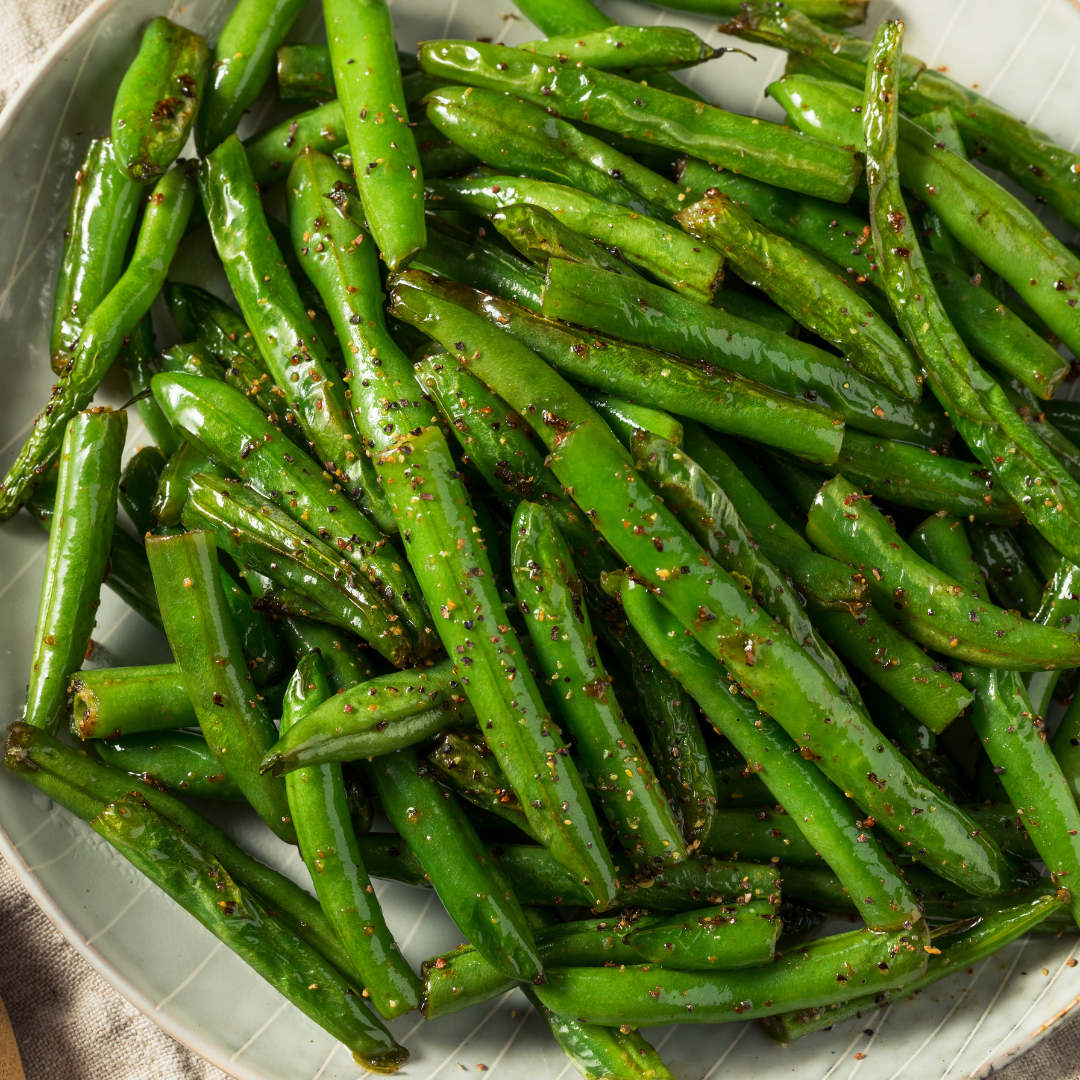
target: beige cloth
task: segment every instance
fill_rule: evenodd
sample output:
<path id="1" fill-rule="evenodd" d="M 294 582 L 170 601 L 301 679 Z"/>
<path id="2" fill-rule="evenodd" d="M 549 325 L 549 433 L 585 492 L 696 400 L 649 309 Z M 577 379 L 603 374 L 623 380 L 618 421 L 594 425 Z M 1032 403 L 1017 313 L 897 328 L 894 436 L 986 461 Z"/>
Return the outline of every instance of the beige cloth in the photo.
<path id="1" fill-rule="evenodd" d="M 0 996 L 6 1005 L 21 1050 L 27 1080 L 207 1080 L 225 1080 L 225 1075 L 183 1047 L 119 996 L 63 939 L 22 887 L 9 867 L 0 859 Z M 0 108 L 55 38 L 87 6 L 88 0 L 0 0 Z M 1080 1080 L 1080 1017 L 998 1075 L 1001 1080 Z"/>

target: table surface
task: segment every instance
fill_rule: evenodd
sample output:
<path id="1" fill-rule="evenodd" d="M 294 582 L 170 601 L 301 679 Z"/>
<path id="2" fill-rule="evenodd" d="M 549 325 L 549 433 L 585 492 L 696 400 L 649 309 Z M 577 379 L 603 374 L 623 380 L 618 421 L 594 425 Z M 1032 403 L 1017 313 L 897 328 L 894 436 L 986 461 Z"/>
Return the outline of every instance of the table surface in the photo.
<path id="1" fill-rule="evenodd" d="M 181 1080 L 226 1080 L 225 1075 L 186 1049 L 119 996 L 68 944 L 23 888 L 9 867 L 0 859 L 0 941 L 6 942 L 0 968 L 0 998 L 6 1004 L 21 1052 L 27 1080 Z M 91 0 L 10 0 L 0 3 L 0 109 L 40 57 Z M 1080 1080 L 1080 1020 L 1080 1016 L 997 1075 L 1002 1080 Z"/>

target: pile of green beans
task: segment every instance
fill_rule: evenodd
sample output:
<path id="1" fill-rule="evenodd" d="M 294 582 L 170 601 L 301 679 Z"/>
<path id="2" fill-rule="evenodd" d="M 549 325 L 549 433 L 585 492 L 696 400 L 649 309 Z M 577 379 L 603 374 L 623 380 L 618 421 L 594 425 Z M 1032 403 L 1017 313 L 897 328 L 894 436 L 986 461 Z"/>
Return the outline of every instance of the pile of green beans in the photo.
<path id="1" fill-rule="evenodd" d="M 49 532 L 24 716 L 9 729 L 5 765 L 90 827 L 375 1072 L 393 1072 L 409 1057 L 376 1017 L 441 1017 L 520 987 L 586 1080 L 671 1080 L 638 1026 L 756 1020 L 784 1044 L 924 989 L 1030 931 L 1080 926 L 1080 696 L 1080 406 L 1054 399 L 1080 346 L 1080 259 L 967 155 L 998 168 L 1077 226 L 1080 159 L 902 50 L 903 23 L 884 22 L 872 43 L 842 29 L 866 18 L 863 0 L 672 0 L 666 7 L 731 18 L 727 32 L 789 51 L 788 73 L 770 88 L 790 127 L 708 104 L 672 74 L 727 53 L 679 26 L 618 26 L 588 0 L 522 0 L 521 9 L 547 36 L 518 46 L 430 39 L 413 56 L 396 51 L 387 0 L 322 0 L 328 45 L 285 44 L 302 0 L 240 0 L 211 48 L 195 29 L 153 18 L 118 89 L 109 132 L 92 133 L 75 180 L 47 332 L 56 385 L 0 487 L 0 520 L 26 507 Z M 432 889 L 467 943 L 415 966 L 394 940 L 371 879 Z M 87 666 L 103 583 L 166 637 L 173 662 L 141 666 Z M 255 860 L 178 796 L 248 806 L 302 858 L 311 893 Z M 91 404 L 117 357 L 150 440 L 125 456 L 128 413 Z M 184 234 L 203 220 L 225 276 L 169 275 Z M 307 110 L 236 137 L 276 67 L 277 97 Z M 863 925 L 806 943 L 830 912 Z M 1074 694 L 1052 738 L 1045 714 Z M 395 831 L 370 833 L 376 807 Z M 177 158 L 190 134 L 201 160 Z M 53 738 L 63 723 L 83 752 Z"/>

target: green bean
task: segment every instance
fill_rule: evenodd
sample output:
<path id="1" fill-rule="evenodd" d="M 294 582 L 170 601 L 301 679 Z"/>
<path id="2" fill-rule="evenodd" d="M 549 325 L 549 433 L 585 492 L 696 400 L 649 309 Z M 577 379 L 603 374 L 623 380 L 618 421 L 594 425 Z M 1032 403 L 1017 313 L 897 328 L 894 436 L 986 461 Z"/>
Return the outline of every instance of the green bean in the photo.
<path id="1" fill-rule="evenodd" d="M 930 657 L 888 621 L 876 608 L 870 607 L 855 617 L 845 612 L 814 610 L 812 621 L 825 640 L 871 681 L 935 733 L 939 733 L 971 703 L 971 695 L 961 687 L 944 665 Z"/>
<path id="2" fill-rule="evenodd" d="M 35 633 L 24 720 L 32 725 L 53 733 L 66 708 L 68 677 L 81 667 L 91 641 L 102 581 L 105 577 L 116 516 L 121 454 L 127 430 L 127 412 L 98 408 L 77 414 L 68 422 L 60 452 L 60 468 Z"/>
<path id="3" fill-rule="evenodd" d="M 134 781 L 135 789 L 151 806 L 183 828 L 194 843 L 219 860 L 231 876 L 266 899 L 290 928 L 344 974 L 358 994 L 364 985 L 350 966 L 339 939 L 314 897 L 290 879 L 246 854 L 231 838 L 179 798 L 155 786 Z M 90 822 L 108 803 L 117 801 L 132 789 L 133 778 L 65 745 L 24 723 L 15 723 L 10 731 L 5 765 L 48 794 L 67 809 Z"/>
<path id="4" fill-rule="evenodd" d="M 554 259 L 549 261 L 543 296 L 543 314 L 594 328 L 604 334 L 637 344 L 670 352 L 686 360 L 709 364 L 722 363 L 730 370 L 780 392 L 836 411 L 848 424 L 881 437 L 893 438 L 937 448 L 947 440 L 948 423 L 936 405 L 926 401 L 915 406 L 847 367 L 843 360 L 814 346 L 677 295 L 650 283 L 630 281 L 567 261 Z"/>
<path id="5" fill-rule="evenodd" d="M 134 180 L 144 184 L 155 183 L 182 151 L 201 104 L 209 60 L 209 52 L 203 38 L 163 17 L 151 19 L 144 29 L 138 53 L 125 73 L 117 92 L 112 115 L 112 137 L 117 165 Z"/>
<path id="6" fill-rule="evenodd" d="M 684 423 L 684 445 L 687 453 L 727 494 L 747 529 L 766 557 L 791 580 L 812 606 L 820 610 L 833 610 L 859 614 L 867 605 L 865 579 L 841 563 L 813 551 L 806 539 L 781 517 L 761 493 L 769 482 L 762 476 L 748 477 L 742 468 L 752 464 L 743 454 L 738 465 L 716 440 L 695 423 Z M 740 453 L 734 445 L 728 444 L 730 450 Z"/>
<path id="7" fill-rule="evenodd" d="M 435 180 L 425 185 L 425 197 L 430 204 L 440 209 L 462 210 L 487 215 L 515 204 L 525 203 L 548 210 L 570 228 L 588 238 L 619 249 L 626 258 L 687 298 L 705 304 L 710 303 L 722 278 L 723 262 L 720 255 L 676 228 L 574 188 L 525 177 L 486 174 L 451 180 Z"/>
<path id="8" fill-rule="evenodd" d="M 375 677 L 377 673 L 364 653 L 365 646 L 355 637 L 327 625 L 289 616 L 281 616 L 273 624 L 284 647 L 296 663 L 309 652 L 317 653 L 322 659 L 324 673 L 334 691 L 342 690 Z M 253 575 L 248 574 L 249 583 Z"/>
<path id="9" fill-rule="evenodd" d="M 822 550 L 847 561 L 867 576 L 871 594 L 893 617 L 903 631 L 916 642 L 954 659 L 978 665 L 1023 671 L 1080 665 L 1080 644 L 1062 631 L 1034 624 L 996 606 L 927 562 L 902 540 L 884 516 L 841 475 L 822 486 L 809 516 L 807 537 Z"/>
<path id="10" fill-rule="evenodd" d="M 241 587 L 223 567 L 218 567 L 227 605 L 240 638 L 247 668 L 255 685 L 261 687 L 276 681 L 286 673 L 280 647 L 269 621 L 261 611 L 256 608 L 252 595 Z"/>
<path id="11" fill-rule="evenodd" d="M 428 231 L 428 246 L 413 259 L 416 266 L 440 277 L 503 297 L 536 312 L 540 312 L 543 276 L 539 270 L 514 254 L 482 238 L 478 238 L 470 244 L 451 232 L 445 219 L 432 216 Z"/>
<path id="12" fill-rule="evenodd" d="M 336 99 L 296 115 L 253 135 L 243 142 L 253 176 L 260 188 L 268 188 L 279 179 L 284 179 L 296 158 L 305 148 L 328 154 L 347 142 L 342 105 Z"/>
<path id="13" fill-rule="evenodd" d="M 436 747 L 428 752 L 423 761 L 441 783 L 469 802 L 509 822 L 535 841 L 520 800 L 509 784 L 483 739 L 467 732 L 443 731 Z"/>
<path id="14" fill-rule="evenodd" d="M 342 976 L 322 957 L 275 919 L 258 897 L 234 880 L 219 860 L 196 845 L 183 829 L 150 807 L 137 792 L 108 805 L 91 823 L 94 830 L 251 966 L 292 1003 L 351 1050 L 357 1063 L 375 1072 L 392 1073 L 407 1059 L 407 1053 L 358 999 Z"/>
<path id="15" fill-rule="evenodd" d="M 1053 913 L 1064 909 L 1064 897 L 1060 895 L 1039 896 L 1033 902 L 1009 906 L 965 922 L 958 922 L 934 932 L 931 936 L 931 950 L 926 973 L 902 988 L 904 995 L 917 994 L 940 981 L 995 954 L 1012 941 L 1031 930 Z M 877 995 L 866 995 L 833 1005 L 800 1010 L 774 1015 L 760 1022 L 767 1035 L 785 1045 L 814 1032 L 831 1029 L 835 1024 L 857 1016 L 861 1018 L 878 1008 L 889 1005 L 890 991 Z"/>
<path id="16" fill-rule="evenodd" d="M 224 365 L 236 354 L 259 358 L 259 350 L 254 338 L 243 319 L 225 302 L 205 289 L 185 283 L 171 283 L 165 290 L 166 302 L 184 340 L 200 343 L 216 355 Z"/>
<path id="17" fill-rule="evenodd" d="M 412 128 L 422 175 L 428 178 L 450 176 L 478 165 L 478 160 L 468 149 L 457 144 L 447 137 L 425 118 L 421 118 Z M 352 175 L 354 164 L 351 148 L 347 143 L 333 148 L 334 159 Z M 323 151 L 324 147 L 313 143 L 312 150 Z M 409 109 L 414 108 L 410 102 Z"/>
<path id="18" fill-rule="evenodd" d="M 430 648 L 430 623 L 414 577 L 401 558 L 358 508 L 339 492 L 333 481 L 316 469 L 300 449 L 280 433 L 255 406 L 230 387 L 182 375 L 157 377 L 154 381 L 154 392 L 169 420 L 212 457 L 249 484 L 258 493 L 338 552 L 338 556 L 358 571 L 396 613 L 408 636 L 421 644 L 420 656 Z"/>
<path id="19" fill-rule="evenodd" d="M 736 859 L 740 857 L 757 862 L 782 862 L 800 865 L 820 866 L 823 860 L 811 841 L 805 837 L 796 821 L 782 807 L 764 807 L 759 808 L 726 808 L 718 811 L 714 819 L 713 827 L 704 846 L 709 854 Z"/>
<path id="20" fill-rule="evenodd" d="M 265 756 L 262 768 L 279 776 L 299 768 L 332 762 L 356 760 L 390 753 L 437 734 L 445 728 L 465 726 L 475 722 L 475 715 L 464 698 L 450 662 L 444 660 L 429 668 L 412 669 L 377 677 L 348 687 L 324 703 L 316 706 L 278 739 Z"/>
<path id="21" fill-rule="evenodd" d="M 187 502 L 189 481 L 197 474 L 205 473 L 224 478 L 233 477 L 229 468 L 216 462 L 199 443 L 192 441 L 182 443 L 170 458 L 160 477 L 151 509 L 151 517 L 154 525 L 173 530 L 180 525 L 182 513 Z"/>
<path id="22" fill-rule="evenodd" d="M 1024 423 L 1031 435 L 1042 442 L 1043 446 L 1074 481 L 1080 480 L 1080 448 L 1063 434 L 1052 421 L 1047 420 L 1044 409 L 1044 402 L 1019 380 L 1004 373 L 993 372 L 1000 377 L 999 386 L 1008 403 Z"/>
<path id="23" fill-rule="evenodd" d="M 597 649 L 584 599 L 584 588 L 566 544 L 547 509 L 537 503 L 521 502 L 513 521 L 512 570 L 514 589 L 545 677 L 551 685 L 556 703 L 576 743 L 583 779 L 591 782 L 606 819 L 633 860 L 655 866 L 678 862 L 686 857 L 686 845 L 649 760 L 624 715 Z M 696 827 L 686 837 L 691 843 L 701 835 Z"/>
<path id="24" fill-rule="evenodd" d="M 74 711 L 71 730 L 82 739 L 108 739 L 199 725 L 198 720 L 185 686 L 175 663 L 137 667 L 88 670 L 78 673 L 73 679 L 69 688 L 73 696 Z"/>
<path id="25" fill-rule="evenodd" d="M 1079 156 L 1054 144 L 1050 138 L 971 89 L 964 87 L 937 69 L 926 69 L 922 61 L 905 54 L 900 84 L 901 104 L 909 114 L 916 115 L 947 106 L 973 154 L 989 167 L 1002 170 L 1021 187 L 1037 197 L 1045 198 L 1068 222 L 1080 228 L 1080 203 L 1074 166 L 1080 163 Z M 862 88 L 870 43 L 843 32 L 830 32 L 788 11 L 775 12 L 769 5 L 756 6 L 750 12 L 726 26 L 724 32 L 790 50 L 813 64 L 830 78 L 838 78 Z"/>
<path id="26" fill-rule="evenodd" d="M 348 140 L 356 159 L 355 175 L 374 239 L 390 270 L 400 269 L 426 244 L 423 202 L 423 181 L 412 130 L 407 126 L 409 118 L 389 11 L 385 0 L 324 0 L 324 11 L 335 86 L 341 103 Z"/>
<path id="27" fill-rule="evenodd" d="M 988 471 L 975 463 L 942 456 L 926 448 L 891 440 L 880 439 L 852 429 L 847 429 L 835 467 L 864 490 L 885 501 L 928 511 L 943 511 L 958 517 L 972 517 L 977 521 L 1000 525 L 1015 524 L 1022 513 L 1016 503 L 996 486 Z M 777 448 L 770 440 L 770 447 Z"/>
<path id="28" fill-rule="evenodd" d="M 166 373 L 184 373 L 224 382 L 224 376 L 222 368 L 215 357 L 196 343 L 177 344 L 165 351 L 157 358 L 157 366 L 160 371 Z"/>
<path id="29" fill-rule="evenodd" d="M 251 400 L 274 426 L 299 448 L 309 444 L 302 429 L 297 425 L 295 415 L 286 403 L 284 394 L 273 382 L 261 359 L 235 353 L 229 360 L 224 372 L 224 382 Z"/>
<path id="30" fill-rule="evenodd" d="M 365 769 L 384 808 L 403 838 L 411 844 L 454 923 L 492 965 L 513 979 L 532 980 L 541 977 L 542 963 L 520 906 L 496 861 L 491 858 L 453 795 L 441 787 L 419 767 L 419 758 L 410 747 L 368 764 Z"/>
<path id="31" fill-rule="evenodd" d="M 152 528 L 151 506 L 157 489 L 160 476 L 168 461 L 166 456 L 156 445 L 142 447 L 129 459 L 120 476 L 118 490 L 120 504 L 124 509 L 141 537 Z"/>
<path id="32" fill-rule="evenodd" d="M 827 1005 L 847 997 L 849 985 L 856 979 L 863 993 L 902 987 L 920 977 L 926 971 L 929 934 L 923 922 L 914 929 L 887 933 L 859 930 L 814 941 L 770 965 L 731 972 L 681 972 L 649 965 L 608 970 L 583 968 L 549 969 L 547 982 L 536 989 L 537 996 L 553 1011 L 612 1026 L 627 1024 L 649 1026 L 666 1023 L 717 1023 L 757 1018 L 776 1012 Z"/>
<path id="33" fill-rule="evenodd" d="M 644 960 L 678 970 L 727 970 L 757 966 L 774 962 L 776 942 L 783 926 L 778 914 L 778 902 L 754 901 L 743 905 L 736 904 L 682 915 L 652 926 L 631 929 L 624 942 Z"/>
<path id="34" fill-rule="evenodd" d="M 838 686 L 843 694 L 859 706 L 860 696 L 844 666 L 817 632 L 791 586 L 760 551 L 722 487 L 687 454 L 675 451 L 658 440 L 639 433 L 634 436 L 631 448 L 637 467 L 700 545 L 726 570 L 742 583 L 745 592 L 794 637 Z"/>
<path id="35" fill-rule="evenodd" d="M 149 537 L 146 550 L 159 592 L 169 596 L 162 613 L 169 641 L 206 740 L 217 757 L 228 761 L 228 772 L 261 817 L 282 840 L 296 842 L 282 782 L 258 775 L 259 758 L 274 742 L 275 728 L 264 703 L 246 686 L 247 674 L 239 637 L 229 612 L 217 566 L 216 545 L 212 534 L 199 532 L 170 537 Z"/>
<path id="36" fill-rule="evenodd" d="M 230 137 L 200 166 L 200 187 L 215 243 L 244 316 L 274 381 L 286 393 L 290 408 L 312 444 L 324 468 L 348 488 L 353 498 L 362 498 L 373 514 L 381 501 L 379 493 L 361 488 L 361 464 L 366 458 L 358 442 L 341 378 L 311 322 L 268 226 L 241 144 Z"/>
<path id="37" fill-rule="evenodd" d="M 322 44 L 303 43 L 281 45 L 276 52 L 276 73 L 279 98 L 284 101 L 299 101 L 318 104 L 333 99 L 336 95 L 332 67 L 328 47 Z"/>
<path id="38" fill-rule="evenodd" d="M 536 179 L 575 188 L 604 201 L 650 217 L 666 217 L 655 205 L 623 182 L 623 173 L 606 160 L 617 154 L 599 140 L 578 130 L 570 122 L 549 116 L 544 109 L 498 92 L 471 87 L 443 86 L 426 97 L 427 119 L 436 129 L 501 173 L 522 173 Z"/>
<path id="39" fill-rule="evenodd" d="M 377 1010 L 389 1019 L 420 1007 L 421 983 L 401 955 L 368 878 L 351 824 L 341 764 L 310 765 L 286 777 L 288 800 L 301 851 L 321 905 L 337 931 Z M 333 694 L 315 653 L 303 657 L 290 682 L 285 700 L 281 727 L 284 732 Z"/>
<path id="40" fill-rule="evenodd" d="M 666 355 L 578 331 L 565 324 L 527 312 L 518 305 L 457 286 L 451 282 L 441 282 L 440 289 L 459 304 L 517 338 L 567 376 L 580 383 L 701 421 L 714 429 L 753 438 L 766 436 L 775 445 L 791 448 L 816 460 L 833 461 L 843 435 L 843 423 L 835 413 L 771 390 L 747 378 L 709 363 L 682 363 Z"/>
<path id="41" fill-rule="evenodd" d="M 1043 591 L 1040 605 L 1033 621 L 1076 634 L 1080 629 L 1080 568 L 1061 558 L 1057 567 Z M 1059 669 L 1054 671 L 1031 673 L 1026 682 L 1028 694 L 1034 711 L 1039 715 L 1046 715 L 1053 695 L 1062 673 Z"/>
<path id="42" fill-rule="evenodd" d="M 396 666 L 403 666 L 419 654 L 417 639 L 409 627 L 403 627 L 378 588 L 356 571 L 338 550 L 307 532 L 303 526 L 244 486 L 203 473 L 191 479 L 184 515 L 185 528 L 210 528 L 220 544 L 238 563 L 249 566 L 285 587 L 313 600 L 319 616 L 359 635 Z"/>
<path id="43" fill-rule="evenodd" d="M 718 803 L 729 807 L 742 806 L 764 806 L 771 803 L 772 794 L 758 774 L 748 763 L 746 756 L 739 753 L 732 743 L 712 727 L 719 737 L 707 741 L 707 750 L 715 779 L 718 795 Z"/>
<path id="44" fill-rule="evenodd" d="M 698 701 L 712 725 L 732 741 L 746 765 L 765 784 L 774 801 L 781 802 L 808 842 L 843 879 L 846 893 L 858 903 L 859 914 L 874 928 L 897 929 L 920 918 L 915 902 L 878 839 L 869 830 L 874 819 L 859 820 L 849 801 L 833 786 L 811 758 L 796 752 L 797 744 L 774 719 L 758 711 L 753 702 L 730 689 L 734 686 L 697 641 L 678 633 L 678 621 L 642 589 L 623 587 L 621 596 L 628 617 L 661 662 Z M 715 847 L 718 824 L 705 842 Z"/>
<path id="45" fill-rule="evenodd" d="M 960 243 L 1007 281 L 1068 347 L 1080 342 L 1080 314 L 1068 304 L 1070 290 L 1075 290 L 1080 276 L 1080 259 L 1056 239 L 1029 209 L 978 169 L 935 141 L 935 136 L 898 114 L 898 102 L 895 97 L 887 111 L 899 121 L 897 151 L 902 165 L 904 185 L 928 204 Z M 863 146 L 857 113 L 849 111 L 862 100 L 862 93 L 844 85 L 795 76 L 769 86 L 769 91 L 787 111 L 794 127 L 845 145 Z M 874 242 L 880 260 L 884 249 Z M 908 247 L 907 239 L 894 245 Z M 864 107 L 863 122 L 868 120 Z"/>
<path id="46" fill-rule="evenodd" d="M 307 0 L 241 0 L 234 8 L 215 45 L 206 97 L 196 122 L 196 143 L 199 155 L 205 157 L 234 132 L 244 113 L 252 105 L 273 72 L 276 52 Z"/>
<path id="47" fill-rule="evenodd" d="M 877 733 L 794 639 L 749 601 L 738 584 L 704 552 L 662 503 L 641 483 L 621 446 L 568 384 L 533 353 L 500 335 L 483 321 L 425 291 L 425 275 L 410 271 L 399 277 L 392 298 L 394 313 L 423 327 L 498 392 L 525 416 L 538 414 L 546 421 L 536 430 L 550 450 L 552 470 L 620 558 L 634 568 L 650 588 L 661 588 L 664 604 L 714 657 L 729 666 L 739 681 L 767 703 L 771 715 L 802 738 L 813 755 L 822 747 L 822 769 L 868 812 L 888 819 L 882 825 L 891 831 L 905 819 L 905 844 L 921 845 L 945 863 L 942 873 L 959 877 L 972 891 L 998 891 L 1005 870 L 999 851 L 983 837 L 971 837 L 969 823 L 960 812 L 922 788 L 912 767 L 882 739 L 882 750 L 871 759 L 867 748 L 877 744 Z M 923 809 L 932 802 L 938 812 L 909 817 L 904 809 Z"/>
<path id="48" fill-rule="evenodd" d="M 980 523 L 972 523 L 966 530 L 976 562 L 988 580 L 993 595 L 1004 608 L 1019 611 L 1030 619 L 1034 620 L 1043 598 L 1043 585 L 1027 562 L 1015 540 L 1007 529 L 996 529 Z"/>
<path id="49" fill-rule="evenodd" d="M 737 168 L 749 175 L 841 202 L 849 197 L 858 178 L 857 166 L 851 153 L 798 142 L 779 126 L 726 112 L 592 68 L 568 65 L 550 74 L 548 62 L 532 59 L 528 53 L 480 44 L 436 41 L 423 43 L 419 51 L 421 71 L 481 88 L 510 92 L 543 107 L 550 107 L 567 119 L 588 121 L 592 124 L 697 156 L 726 167 Z"/>
<path id="50" fill-rule="evenodd" d="M 244 795 L 209 748 L 203 736 L 174 731 L 163 731 L 122 737 L 118 739 L 100 741 L 94 748 L 107 765 L 162 785 L 176 793 L 198 798 L 229 801 L 244 801 Z"/>
<path id="51" fill-rule="evenodd" d="M 743 280 L 764 291 L 801 324 L 838 348 L 856 370 L 907 400 L 918 402 L 922 392 L 918 363 L 908 347 L 872 308 L 868 310 L 843 280 L 839 280 L 812 255 L 757 224 L 745 210 L 719 192 L 678 213 L 677 219 L 686 230 L 722 252 L 726 262 Z"/>
<path id="52" fill-rule="evenodd" d="M 621 26 L 551 36 L 519 45 L 518 49 L 558 60 L 560 64 L 572 62 L 577 66 L 588 66 L 602 70 L 623 71 L 639 67 L 661 70 L 671 70 L 693 66 L 721 55 L 725 50 L 710 47 L 691 31 L 682 27 L 654 26 Z"/>
<path id="53" fill-rule="evenodd" d="M 120 278 L 131 232 L 137 217 L 141 193 L 140 186 L 123 173 L 117 162 L 112 140 L 107 137 L 92 140 L 75 176 L 60 267 L 54 294 L 49 348 L 53 371 L 61 375 L 90 315 Z"/>
<path id="54" fill-rule="evenodd" d="M 87 406 L 123 344 L 159 292 L 173 255 L 186 227 L 195 197 L 194 186 L 180 168 L 173 168 L 161 179 L 149 196 L 132 257 L 123 274 L 84 323 L 77 350 L 68 361 L 32 431 L 0 485 L 0 521 L 9 517 L 28 499 L 59 452 L 67 422 Z"/>

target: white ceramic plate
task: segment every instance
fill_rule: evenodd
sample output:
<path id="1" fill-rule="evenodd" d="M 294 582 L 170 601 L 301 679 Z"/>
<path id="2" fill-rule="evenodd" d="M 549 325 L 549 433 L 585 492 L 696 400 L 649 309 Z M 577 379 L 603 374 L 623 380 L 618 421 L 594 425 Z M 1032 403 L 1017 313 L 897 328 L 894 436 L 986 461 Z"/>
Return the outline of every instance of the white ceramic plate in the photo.
<path id="1" fill-rule="evenodd" d="M 96 969 L 141 1010 L 224 1071 L 243 1080 L 334 1080 L 358 1076 L 348 1054 L 118 856 L 84 825 L 0 768 L 0 849 L 52 920 Z M 52 383 L 47 351 L 47 330 L 72 178 L 89 138 L 107 131 L 115 91 L 147 19 L 163 13 L 214 38 L 230 5 L 213 0 L 131 0 L 97 0 L 60 39 L 0 118 L 0 357 L 6 406 L 0 412 L 0 470 L 12 461 Z M 1079 941 L 1034 936 L 922 995 L 865 1020 L 781 1050 L 752 1024 L 659 1029 L 649 1035 L 679 1080 L 737 1074 L 744 1079 L 789 1076 L 797 1080 L 918 1080 L 985 1075 L 1032 1045 L 1080 1002 L 1080 969 L 1066 966 Z M 1067 147 L 1080 143 L 1080 62 L 1073 63 L 1080 40 L 1078 0 L 874 0 L 873 20 L 901 15 L 908 21 L 908 49 L 1001 101 Z M 571 1070 L 542 1021 L 517 992 L 431 1024 L 406 1016 L 390 1026 L 413 1055 L 402 1075 L 432 1080 L 487 1066 L 485 1076 L 555 1080 Z M 21 716 L 47 538 L 25 513 L 0 527 L 0 716 Z M 513 44 L 539 35 L 508 0 L 394 0 L 392 9 L 401 46 L 440 36 L 487 37 Z M 431 893 L 382 882 L 378 893 L 405 954 L 412 964 L 458 943 L 459 935 Z M 735 55 L 697 70 L 689 77 L 698 89 L 735 110 L 779 116 L 761 92 L 783 69 L 782 55 L 756 47 L 757 64 Z M 104 589 L 92 664 L 157 662 L 169 656 L 161 636 Z M 209 806 L 207 811 L 254 853 L 304 882 L 305 872 L 294 849 L 282 845 L 250 814 Z M 603 5 L 622 23 L 682 22 L 719 44 L 714 25 L 625 0 Z M 215 265 L 196 236 L 174 266 L 173 277 L 213 283 Z M 322 28 L 315 2 L 296 26 L 296 39 L 317 38 Z M 155 309 L 160 341 L 170 337 L 167 314 Z M 109 384 L 100 399 L 118 405 L 123 387 Z M 253 109 L 253 125 L 275 106 L 268 97 Z M 147 439 L 135 424 L 129 447 Z"/>

